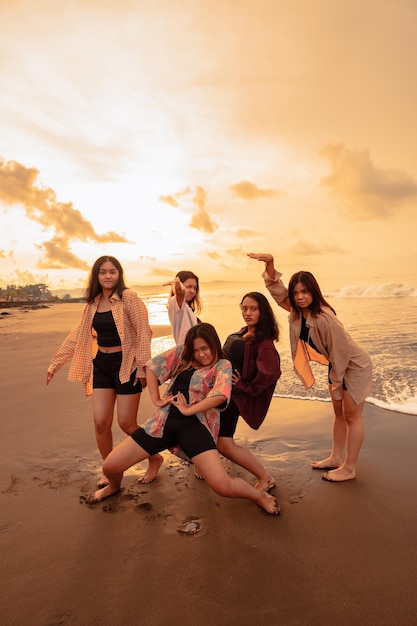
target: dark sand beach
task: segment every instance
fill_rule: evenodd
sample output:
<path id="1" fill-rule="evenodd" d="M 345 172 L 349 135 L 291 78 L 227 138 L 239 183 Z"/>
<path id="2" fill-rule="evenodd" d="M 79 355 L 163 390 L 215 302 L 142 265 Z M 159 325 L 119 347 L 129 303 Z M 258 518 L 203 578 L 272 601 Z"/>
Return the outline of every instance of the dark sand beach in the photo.
<path id="1" fill-rule="evenodd" d="M 157 480 L 144 486 L 135 479 L 145 471 L 146 462 L 134 468 L 125 476 L 121 493 L 95 506 L 86 504 L 85 498 L 94 489 L 101 465 L 95 442 L 90 398 L 84 398 L 82 384 L 68 383 L 66 366 L 46 388 L 46 370 L 52 355 L 79 316 L 64 323 L 58 306 L 43 310 L 14 312 L 0 320 L 1 356 L 0 364 L 1 420 L 0 528 L 1 564 L 0 622 L 6 626 L 95 625 L 218 626 L 289 625 L 409 626 L 417 624 L 417 454 L 417 416 L 385 411 L 369 404 L 365 409 L 366 438 L 359 461 L 357 480 L 334 485 L 321 480 L 321 472 L 310 469 L 310 460 L 322 458 L 329 451 L 332 415 L 330 403 L 274 399 L 264 425 L 256 433 L 241 422 L 237 436 L 262 458 L 278 481 L 273 492 L 281 503 L 282 516 L 269 516 L 250 501 L 223 499 L 194 477 L 192 468 L 168 453 Z M 153 409 L 147 391 L 142 394 L 138 421 L 143 423 Z M 226 462 L 229 471 L 252 480 L 244 471 Z M 169 334 L 169 326 L 153 327 L 154 336 Z M 116 443 L 125 437 L 115 422 L 113 435 Z M 184 533 L 188 522 L 195 522 L 196 533 Z"/>

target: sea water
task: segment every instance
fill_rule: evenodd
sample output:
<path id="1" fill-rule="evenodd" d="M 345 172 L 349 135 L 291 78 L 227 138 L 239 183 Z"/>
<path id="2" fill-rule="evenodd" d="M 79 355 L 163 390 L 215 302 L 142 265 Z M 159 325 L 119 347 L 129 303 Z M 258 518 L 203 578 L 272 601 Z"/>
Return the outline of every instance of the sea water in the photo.
<path id="1" fill-rule="evenodd" d="M 417 289 L 411 285 L 390 284 L 381 285 L 362 285 L 345 287 L 333 292 L 325 292 L 325 297 L 333 307 L 351 337 L 366 349 L 373 361 L 373 386 L 367 401 L 385 409 L 417 415 Z M 311 363 L 316 383 L 307 391 L 293 370 L 288 333 L 288 313 L 276 305 L 260 284 L 256 289 L 268 296 L 280 327 L 280 340 L 276 345 L 281 357 L 282 375 L 276 386 L 275 395 L 279 397 L 328 401 L 327 368 L 316 363 Z M 216 326 L 222 343 L 227 336 L 244 325 L 239 308 L 240 300 L 247 290 L 244 283 L 219 284 L 202 286 L 203 310 L 199 318 Z M 145 296 L 141 295 L 148 308 L 151 324 L 169 324 L 166 305 L 167 293 L 161 292 Z M 152 353 L 156 354 L 174 345 L 172 334 L 153 340 Z"/>

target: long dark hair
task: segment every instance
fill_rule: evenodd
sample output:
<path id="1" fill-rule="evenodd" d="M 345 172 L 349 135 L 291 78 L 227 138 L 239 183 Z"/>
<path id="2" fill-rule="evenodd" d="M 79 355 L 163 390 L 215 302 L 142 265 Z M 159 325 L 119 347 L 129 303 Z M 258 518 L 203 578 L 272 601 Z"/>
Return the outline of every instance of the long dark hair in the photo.
<path id="1" fill-rule="evenodd" d="M 259 307 L 260 315 L 259 321 L 255 328 L 255 335 L 254 339 L 258 340 L 263 339 L 271 339 L 275 341 L 279 341 L 279 329 L 278 324 L 268 299 L 261 293 L 257 292 L 249 292 L 243 296 L 240 305 L 241 307 L 245 298 L 250 298 L 256 301 Z"/>
<path id="2" fill-rule="evenodd" d="M 189 367 L 194 360 L 194 340 L 200 338 L 204 340 L 209 346 L 213 356 L 213 364 L 217 362 L 224 357 L 219 337 L 213 325 L 204 322 L 190 328 L 185 337 L 181 361 L 175 373 L 176 376 L 181 372 Z"/>
<path id="3" fill-rule="evenodd" d="M 106 262 L 111 262 L 119 272 L 119 278 L 112 294 L 116 292 L 121 299 L 123 292 L 126 288 L 124 278 L 123 269 L 119 261 L 115 257 L 106 255 L 101 257 L 96 260 L 90 272 L 88 283 L 84 296 L 87 303 L 92 303 L 96 297 L 98 295 L 102 293 L 102 289 L 98 279 L 99 271 L 102 264 Z"/>
<path id="4" fill-rule="evenodd" d="M 175 277 L 178 277 L 182 283 L 189 279 L 194 279 L 196 282 L 196 295 L 192 300 L 187 303 L 198 316 L 202 310 L 202 301 L 199 292 L 199 280 L 198 276 L 191 271 L 187 270 L 182 270 L 177 273 Z M 171 289 L 171 296 L 175 294 Z"/>
<path id="5" fill-rule="evenodd" d="M 313 316 L 319 315 L 322 311 L 322 307 L 328 307 L 336 316 L 336 312 L 330 304 L 325 300 L 317 281 L 311 272 L 307 271 L 299 271 L 291 276 L 288 287 L 288 295 L 291 306 L 297 316 L 300 316 L 301 310 L 296 306 L 294 295 L 294 290 L 297 283 L 302 283 L 307 291 L 312 295 L 312 302 L 309 308 L 310 311 Z"/>

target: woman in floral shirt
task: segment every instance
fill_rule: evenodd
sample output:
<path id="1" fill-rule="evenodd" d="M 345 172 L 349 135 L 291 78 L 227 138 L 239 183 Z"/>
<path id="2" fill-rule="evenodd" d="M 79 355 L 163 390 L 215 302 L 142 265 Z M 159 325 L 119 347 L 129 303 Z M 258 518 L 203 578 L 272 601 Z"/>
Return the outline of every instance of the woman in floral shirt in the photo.
<path id="1" fill-rule="evenodd" d="M 223 358 L 219 337 L 211 324 L 203 323 L 191 328 L 186 335 L 184 346 L 178 346 L 148 361 L 146 368 L 148 386 L 151 398 L 157 409 L 151 418 L 111 452 L 104 462 L 103 471 L 109 482 L 108 486 L 92 495 L 90 501 L 97 502 L 119 491 L 124 471 L 133 465 L 166 449 L 172 449 L 178 446 L 197 465 L 211 488 L 221 496 L 249 498 L 273 515 L 279 513 L 275 499 L 267 493 L 257 490 L 242 479 L 229 476 L 217 451 L 216 444 L 219 428 L 219 413 L 230 401 L 232 375 L 230 362 Z M 164 397 L 160 398 L 159 384 L 170 381 Z"/>

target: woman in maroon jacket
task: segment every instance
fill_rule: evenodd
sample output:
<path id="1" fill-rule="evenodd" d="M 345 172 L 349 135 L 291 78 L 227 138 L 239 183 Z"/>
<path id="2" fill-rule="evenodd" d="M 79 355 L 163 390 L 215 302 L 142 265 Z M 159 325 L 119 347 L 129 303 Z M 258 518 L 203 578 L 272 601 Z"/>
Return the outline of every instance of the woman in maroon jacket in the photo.
<path id="1" fill-rule="evenodd" d="M 275 479 L 250 451 L 236 443 L 233 438 L 236 428 L 239 415 L 243 417 L 250 427 L 256 430 L 260 427 L 266 415 L 278 380 L 281 374 L 279 355 L 273 343 L 279 339 L 278 324 L 268 300 L 262 293 L 250 292 L 243 297 L 240 306 L 245 325 L 242 329 L 227 338 L 223 348 L 226 357 L 231 361 L 233 370 L 233 384 L 231 400 L 226 410 L 220 414 L 220 430 L 217 445 L 220 454 L 246 469 L 257 477 L 256 488 L 267 491 L 275 486 Z"/>

